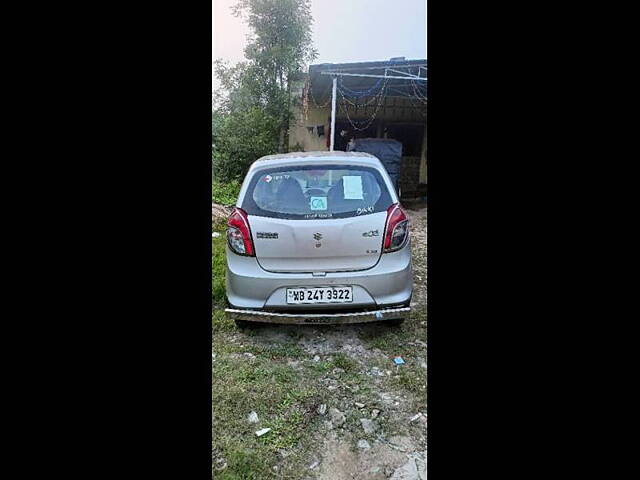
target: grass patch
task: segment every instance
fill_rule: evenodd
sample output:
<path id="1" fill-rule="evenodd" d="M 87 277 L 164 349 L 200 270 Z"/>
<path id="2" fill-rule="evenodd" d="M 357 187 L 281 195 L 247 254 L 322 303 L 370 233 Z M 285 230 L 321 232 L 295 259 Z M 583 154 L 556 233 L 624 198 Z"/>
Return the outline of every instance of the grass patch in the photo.
<path id="1" fill-rule="evenodd" d="M 322 361 L 316 362 L 309 360 L 307 363 L 309 369 L 315 373 L 320 374 L 324 374 L 330 372 L 334 368 L 332 362 Z"/>
<path id="2" fill-rule="evenodd" d="M 333 355 L 333 362 L 334 367 L 338 368 L 342 368 L 346 372 L 353 372 L 358 370 L 359 365 L 345 354 L 341 352 L 339 352 Z"/>
<path id="3" fill-rule="evenodd" d="M 213 232 L 217 232 L 222 234 L 226 234 L 227 223 L 227 219 L 223 218 L 214 218 L 216 219 L 212 219 L 212 230 Z"/>
<path id="4" fill-rule="evenodd" d="M 271 360 L 280 360 L 302 358 L 306 357 L 305 352 L 297 345 L 293 343 L 277 344 L 255 344 L 249 343 L 247 338 L 241 347 L 239 344 L 226 341 L 219 341 L 214 337 L 214 351 L 222 354 L 245 353 L 250 353 Z M 227 323 L 222 323 L 220 330 L 223 331 L 236 330 L 234 322 L 230 320 L 226 320 L 229 326 L 228 330 L 226 329 Z"/>
<path id="5" fill-rule="evenodd" d="M 214 334 L 222 332 L 228 332 L 232 331 L 236 329 L 235 322 L 226 316 L 224 310 L 218 309 L 214 309 L 212 313 L 212 327 Z M 214 348 L 214 351 L 219 351 Z"/>
<path id="6" fill-rule="evenodd" d="M 303 349 L 299 345 L 292 343 L 287 344 L 263 345 L 257 345 L 253 347 L 256 352 L 268 358 L 274 359 L 281 358 L 303 358 L 307 356 Z"/>
<path id="7" fill-rule="evenodd" d="M 221 480 L 258 480 L 262 478 L 268 478 L 272 473 L 259 454 L 251 450 L 243 448 L 231 448 L 226 454 L 226 460 L 229 466 L 227 469 L 220 473 L 214 474 L 213 478 Z"/>
<path id="8" fill-rule="evenodd" d="M 341 368 L 347 374 L 357 372 L 360 366 L 357 363 L 342 352 L 333 353 L 331 361 L 323 360 L 316 362 L 309 360 L 307 362 L 307 367 L 311 372 L 319 374 L 324 374 L 332 372 L 336 368 Z M 301 356 L 302 357 L 308 358 L 308 355 L 300 348 Z"/>
<path id="9" fill-rule="evenodd" d="M 419 339 L 422 343 L 427 341 L 427 332 L 426 327 L 420 323 L 426 319 L 426 314 L 420 311 L 414 311 L 410 317 L 399 327 L 391 327 L 375 329 L 371 328 L 363 330 L 361 334 L 361 338 L 366 344 L 368 348 L 380 350 L 391 358 L 398 356 L 403 357 L 405 361 L 425 356 L 425 347 L 415 342 Z"/>
<path id="10" fill-rule="evenodd" d="M 400 328 L 391 328 L 375 332 L 372 331 L 365 335 L 363 337 L 369 347 L 375 349 L 379 349 L 384 352 L 391 355 L 399 355 L 398 350 L 402 348 L 406 349 L 407 343 L 416 337 L 403 326 Z"/>
<path id="11" fill-rule="evenodd" d="M 398 378 L 394 378 L 393 380 L 399 387 L 414 393 L 426 395 L 426 371 L 420 367 L 398 368 Z"/>
<path id="12" fill-rule="evenodd" d="M 268 352 L 251 360 L 231 357 L 227 354 L 219 354 L 213 365 L 213 446 L 215 451 L 224 458 L 228 466 L 224 471 L 215 474 L 215 478 L 228 479 L 261 479 L 280 478 L 284 471 L 277 473 L 271 468 L 280 462 L 279 448 L 293 451 L 283 466 L 293 474 L 303 469 L 299 462 L 303 461 L 310 446 L 305 440 L 318 426 L 320 421 L 315 411 L 321 400 L 320 393 L 313 383 L 305 381 L 304 371 L 290 368 L 283 362 L 274 360 Z M 254 424 L 249 423 L 246 418 L 252 409 L 258 414 L 259 422 Z M 271 427 L 271 431 L 261 437 L 255 435 L 256 430 Z"/>

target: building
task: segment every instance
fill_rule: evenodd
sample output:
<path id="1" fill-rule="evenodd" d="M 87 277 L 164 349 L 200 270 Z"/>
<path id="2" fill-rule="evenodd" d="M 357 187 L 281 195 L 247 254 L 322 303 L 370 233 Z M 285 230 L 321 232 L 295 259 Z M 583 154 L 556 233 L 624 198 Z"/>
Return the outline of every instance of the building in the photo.
<path id="1" fill-rule="evenodd" d="M 350 138 L 390 138 L 400 141 L 403 145 L 400 181 L 403 198 L 419 197 L 426 193 L 427 170 L 426 165 L 426 84 L 427 60 L 407 60 L 402 57 L 389 60 L 358 63 L 311 65 L 306 75 L 292 86 L 294 120 L 289 132 L 289 151 L 306 151 L 329 150 L 333 81 L 336 77 L 336 120 L 335 150 L 346 150 Z"/>

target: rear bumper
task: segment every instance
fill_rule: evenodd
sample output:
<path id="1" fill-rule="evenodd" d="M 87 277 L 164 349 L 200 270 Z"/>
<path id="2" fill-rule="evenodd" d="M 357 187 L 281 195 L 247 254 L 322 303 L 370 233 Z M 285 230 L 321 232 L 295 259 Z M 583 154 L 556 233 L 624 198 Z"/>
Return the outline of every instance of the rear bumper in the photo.
<path id="1" fill-rule="evenodd" d="M 257 309 L 278 312 L 296 310 L 307 313 L 313 310 L 328 310 L 335 309 L 337 313 L 345 308 L 378 309 L 400 305 L 408 301 L 411 297 L 413 286 L 410 241 L 406 246 L 397 252 L 383 254 L 377 265 L 368 270 L 348 272 L 328 272 L 322 276 L 315 276 L 311 273 L 275 273 L 263 270 L 258 263 L 255 257 L 246 257 L 237 255 L 230 251 L 227 244 L 226 296 L 233 309 Z M 296 306 L 288 305 L 286 301 L 286 288 L 303 286 L 310 287 L 343 286 L 353 286 L 353 300 L 348 306 L 344 304 L 329 304 L 313 305 L 305 304 Z"/>
<path id="2" fill-rule="evenodd" d="M 286 324 L 342 324 L 361 323 L 396 319 L 404 317 L 411 311 L 410 307 L 401 307 L 364 312 L 348 313 L 339 313 L 331 314 L 327 313 L 317 314 L 277 313 L 251 310 L 229 309 L 224 310 L 228 316 L 235 320 L 269 323 Z"/>

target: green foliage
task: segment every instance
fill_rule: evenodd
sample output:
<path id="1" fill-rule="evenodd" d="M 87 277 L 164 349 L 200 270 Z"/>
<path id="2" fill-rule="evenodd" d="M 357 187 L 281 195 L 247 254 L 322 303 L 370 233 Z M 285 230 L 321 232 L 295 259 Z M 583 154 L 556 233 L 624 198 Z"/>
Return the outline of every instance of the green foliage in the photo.
<path id="1" fill-rule="evenodd" d="M 311 13 L 310 0 L 239 0 L 233 9 L 235 15 L 244 19 L 254 34 L 245 48 L 245 55 L 251 65 L 255 65 L 264 76 L 264 82 L 268 85 L 274 85 L 284 90 L 287 83 L 292 75 L 304 68 L 305 64 L 317 57 L 317 53 L 313 47 L 311 26 L 313 21 Z"/>
<path id="2" fill-rule="evenodd" d="M 219 113 L 226 114 L 249 110 L 253 108 L 261 108 L 277 118 L 278 114 L 277 107 L 284 105 L 284 98 L 278 98 L 279 91 L 264 82 L 264 73 L 256 65 L 245 62 L 240 62 L 232 66 L 221 60 L 216 60 L 214 64 L 215 75 L 219 79 L 221 88 L 216 93 L 214 101 Z"/>
<path id="3" fill-rule="evenodd" d="M 287 150 L 289 124 L 291 120 L 291 84 L 305 68 L 306 63 L 318 56 L 312 45 L 310 0 L 239 0 L 233 9 L 234 13 L 245 20 L 253 33 L 245 50 L 247 61 L 231 66 L 221 61 L 215 62 L 214 71 L 222 86 L 214 100 L 215 109 L 212 120 L 213 142 L 212 154 L 215 179 L 222 182 L 237 179 L 242 179 L 251 163 L 261 156 Z"/>
<path id="4" fill-rule="evenodd" d="M 272 154 L 277 151 L 278 132 L 278 120 L 257 107 L 252 107 L 245 110 L 240 110 L 224 114 L 214 113 L 213 120 L 213 144 L 212 148 L 214 181 L 223 182 L 228 182 L 232 180 L 242 180 L 252 162 L 265 155 Z"/>
<path id="5" fill-rule="evenodd" d="M 228 182 L 223 182 L 214 180 L 212 191 L 212 202 L 224 205 L 234 205 L 237 199 L 241 186 L 241 182 L 237 180 L 232 180 Z"/>

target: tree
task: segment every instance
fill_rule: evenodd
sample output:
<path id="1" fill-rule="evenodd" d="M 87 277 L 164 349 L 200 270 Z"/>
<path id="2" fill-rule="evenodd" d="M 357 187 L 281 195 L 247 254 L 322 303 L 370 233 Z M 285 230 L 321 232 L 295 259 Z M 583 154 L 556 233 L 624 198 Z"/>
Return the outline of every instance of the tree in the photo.
<path id="1" fill-rule="evenodd" d="M 245 89 L 245 93 L 264 102 L 265 111 L 279 119 L 279 151 L 287 151 L 288 131 L 291 118 L 291 81 L 296 74 L 303 70 L 306 64 L 317 57 L 317 51 L 313 48 L 311 31 L 312 21 L 310 0 L 241 0 L 232 8 L 235 15 L 245 20 L 253 32 L 245 49 L 247 61 L 244 80 L 240 82 Z"/>
<path id="2" fill-rule="evenodd" d="M 272 112 L 260 84 L 256 79 L 254 69 L 245 63 L 230 66 L 218 60 L 215 65 L 216 73 L 222 88 L 217 91 L 214 101 L 215 108 L 212 113 L 212 154 L 214 179 L 223 182 L 242 179 L 251 163 L 262 156 L 278 152 L 279 116 Z"/>
<path id="3" fill-rule="evenodd" d="M 311 29 L 312 20 L 309 0 L 240 0 L 233 8 L 234 14 L 244 19 L 253 31 L 245 51 L 246 61 L 232 66 L 220 61 L 215 62 L 214 70 L 222 88 L 215 94 L 212 121 L 213 144 L 212 149 L 214 177 L 220 181 L 242 179 L 251 163 L 263 155 L 287 151 L 289 126 L 291 118 L 291 83 L 301 71 L 305 71 L 305 65 L 317 56 L 312 46 Z"/>
<path id="4" fill-rule="evenodd" d="M 233 67 L 220 60 L 216 60 L 214 67 L 216 75 L 222 88 L 217 91 L 214 103 L 216 110 L 221 113 L 230 114 L 248 110 L 257 107 L 265 109 L 269 108 L 269 102 L 264 90 L 260 76 L 255 67 L 244 62 L 240 62 Z"/>
<path id="5" fill-rule="evenodd" d="M 242 180 L 252 162 L 265 155 L 276 153 L 277 148 L 278 128 L 278 119 L 258 107 L 254 107 L 248 110 L 235 112 L 231 114 L 221 114 L 215 111 L 212 118 L 213 142 L 212 149 L 214 179 L 221 181 Z"/>

